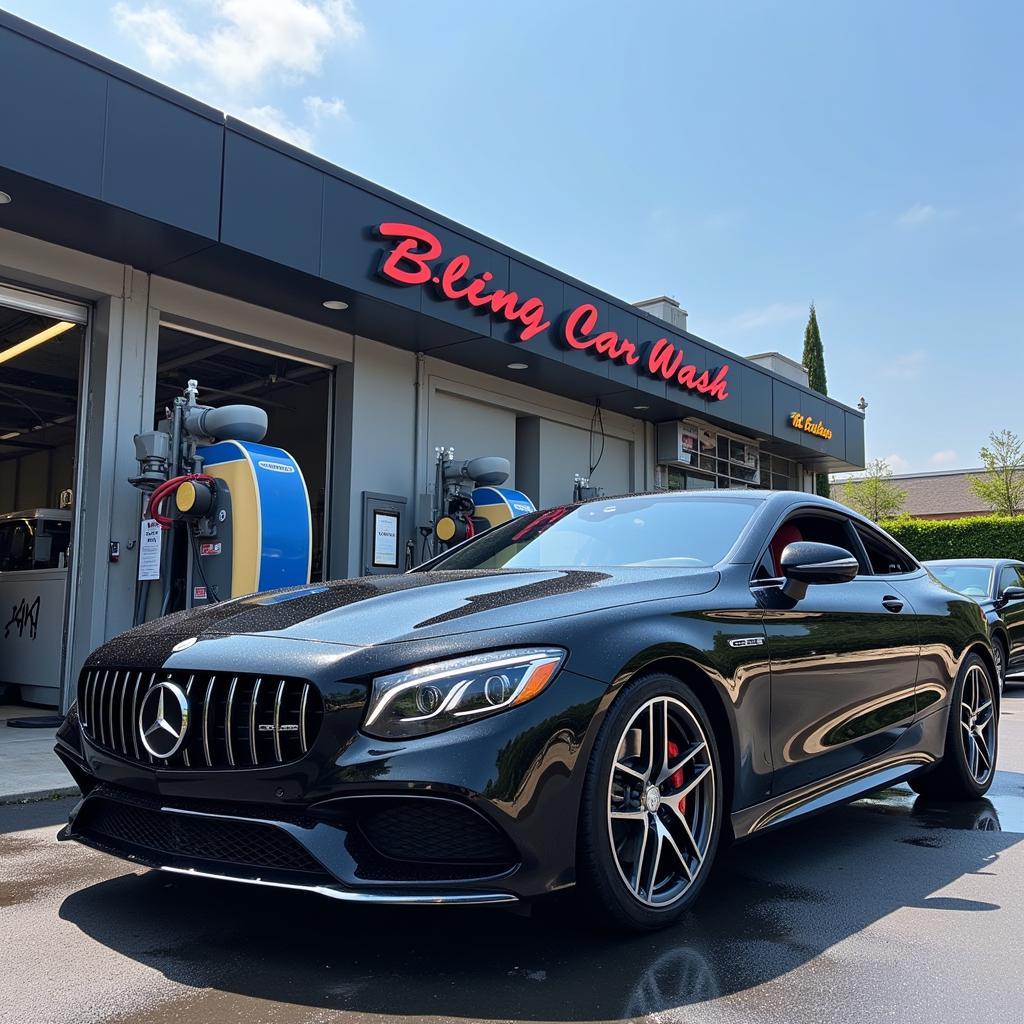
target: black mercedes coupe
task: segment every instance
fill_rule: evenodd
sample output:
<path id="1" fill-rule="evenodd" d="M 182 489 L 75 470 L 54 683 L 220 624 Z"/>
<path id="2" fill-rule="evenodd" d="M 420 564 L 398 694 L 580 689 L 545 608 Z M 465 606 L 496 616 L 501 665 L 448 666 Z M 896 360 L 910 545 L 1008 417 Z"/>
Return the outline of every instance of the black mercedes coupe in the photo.
<path id="1" fill-rule="evenodd" d="M 995 772 L 999 700 L 986 619 L 978 603 L 943 586 L 877 526 L 834 502 L 799 492 L 714 491 L 603 498 L 533 513 L 477 536 L 405 575 L 362 578 L 259 594 L 154 621 L 107 642 L 88 659 L 55 748 L 85 794 L 59 836 L 167 872 L 317 892 L 336 899 L 377 903 L 497 903 L 524 900 L 576 885 L 587 906 L 620 927 L 653 928 L 672 922 L 697 898 L 720 846 L 906 778 L 918 792 L 955 800 L 977 798 L 987 790 Z"/>

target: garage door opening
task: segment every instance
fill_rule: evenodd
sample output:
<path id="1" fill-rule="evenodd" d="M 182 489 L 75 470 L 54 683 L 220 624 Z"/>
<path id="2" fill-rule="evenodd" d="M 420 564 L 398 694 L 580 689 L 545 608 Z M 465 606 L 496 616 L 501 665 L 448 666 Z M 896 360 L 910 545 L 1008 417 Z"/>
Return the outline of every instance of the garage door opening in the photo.
<path id="1" fill-rule="evenodd" d="M 46 707 L 59 706 L 69 623 L 69 572 L 72 560 L 81 381 L 86 333 L 86 308 L 0 285 L 0 692 L 0 704 L 15 701 Z"/>
<path id="2" fill-rule="evenodd" d="M 268 429 L 263 444 L 286 450 L 294 459 L 305 478 L 312 520 L 311 582 L 325 579 L 326 551 L 325 525 L 329 488 L 330 416 L 333 372 L 325 367 L 168 324 L 160 324 L 154 415 L 154 426 L 166 416 L 168 407 L 183 391 L 189 379 L 198 381 L 198 403 L 214 406 L 245 404 L 257 406 L 267 413 Z M 169 611 L 185 606 L 184 593 L 170 602 Z"/>

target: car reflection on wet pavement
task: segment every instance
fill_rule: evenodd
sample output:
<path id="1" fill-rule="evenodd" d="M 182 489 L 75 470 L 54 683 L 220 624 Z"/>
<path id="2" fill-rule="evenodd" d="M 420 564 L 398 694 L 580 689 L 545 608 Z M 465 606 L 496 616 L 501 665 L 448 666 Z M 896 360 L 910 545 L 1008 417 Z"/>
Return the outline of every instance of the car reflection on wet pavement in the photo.
<path id="1" fill-rule="evenodd" d="M 672 930 L 639 937 L 597 933 L 584 922 L 572 897 L 558 897 L 525 914 L 487 908 L 355 908 L 308 896 L 139 872 L 87 850 L 56 846 L 52 834 L 68 803 L 0 809 L 0 930 L 14 938 L 5 957 L 5 1012 L 16 1021 L 215 1021 L 232 1020 L 314 1021 L 469 1020 L 579 1021 L 614 1020 L 786 1022 L 807 1020 L 1020 1021 L 1021 1005 L 1017 954 L 1024 918 L 1024 687 L 1007 690 L 1001 733 L 1000 772 L 988 799 L 966 806 L 925 801 L 903 785 L 735 847 L 724 855 L 695 911 Z"/>

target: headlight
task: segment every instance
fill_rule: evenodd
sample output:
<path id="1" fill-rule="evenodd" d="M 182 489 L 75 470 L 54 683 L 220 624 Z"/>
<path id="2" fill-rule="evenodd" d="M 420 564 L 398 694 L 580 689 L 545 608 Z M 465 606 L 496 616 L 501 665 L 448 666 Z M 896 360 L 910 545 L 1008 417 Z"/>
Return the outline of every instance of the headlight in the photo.
<path id="1" fill-rule="evenodd" d="M 540 649 L 518 649 L 464 657 L 438 662 L 374 679 L 369 709 L 362 728 L 368 735 L 389 739 L 415 737 L 451 728 L 526 702 L 540 694 L 552 680 L 567 655 L 560 649 Z"/>

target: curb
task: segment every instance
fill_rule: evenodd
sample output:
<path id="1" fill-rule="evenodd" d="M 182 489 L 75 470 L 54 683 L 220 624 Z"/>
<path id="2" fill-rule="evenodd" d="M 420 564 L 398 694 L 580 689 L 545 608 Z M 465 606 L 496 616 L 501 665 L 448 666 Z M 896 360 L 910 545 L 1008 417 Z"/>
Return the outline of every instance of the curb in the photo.
<path id="1" fill-rule="evenodd" d="M 81 795 L 80 789 L 76 786 L 70 786 L 45 789 L 20 793 L 8 794 L 4 793 L 0 794 L 0 806 L 17 804 L 21 804 Z"/>

